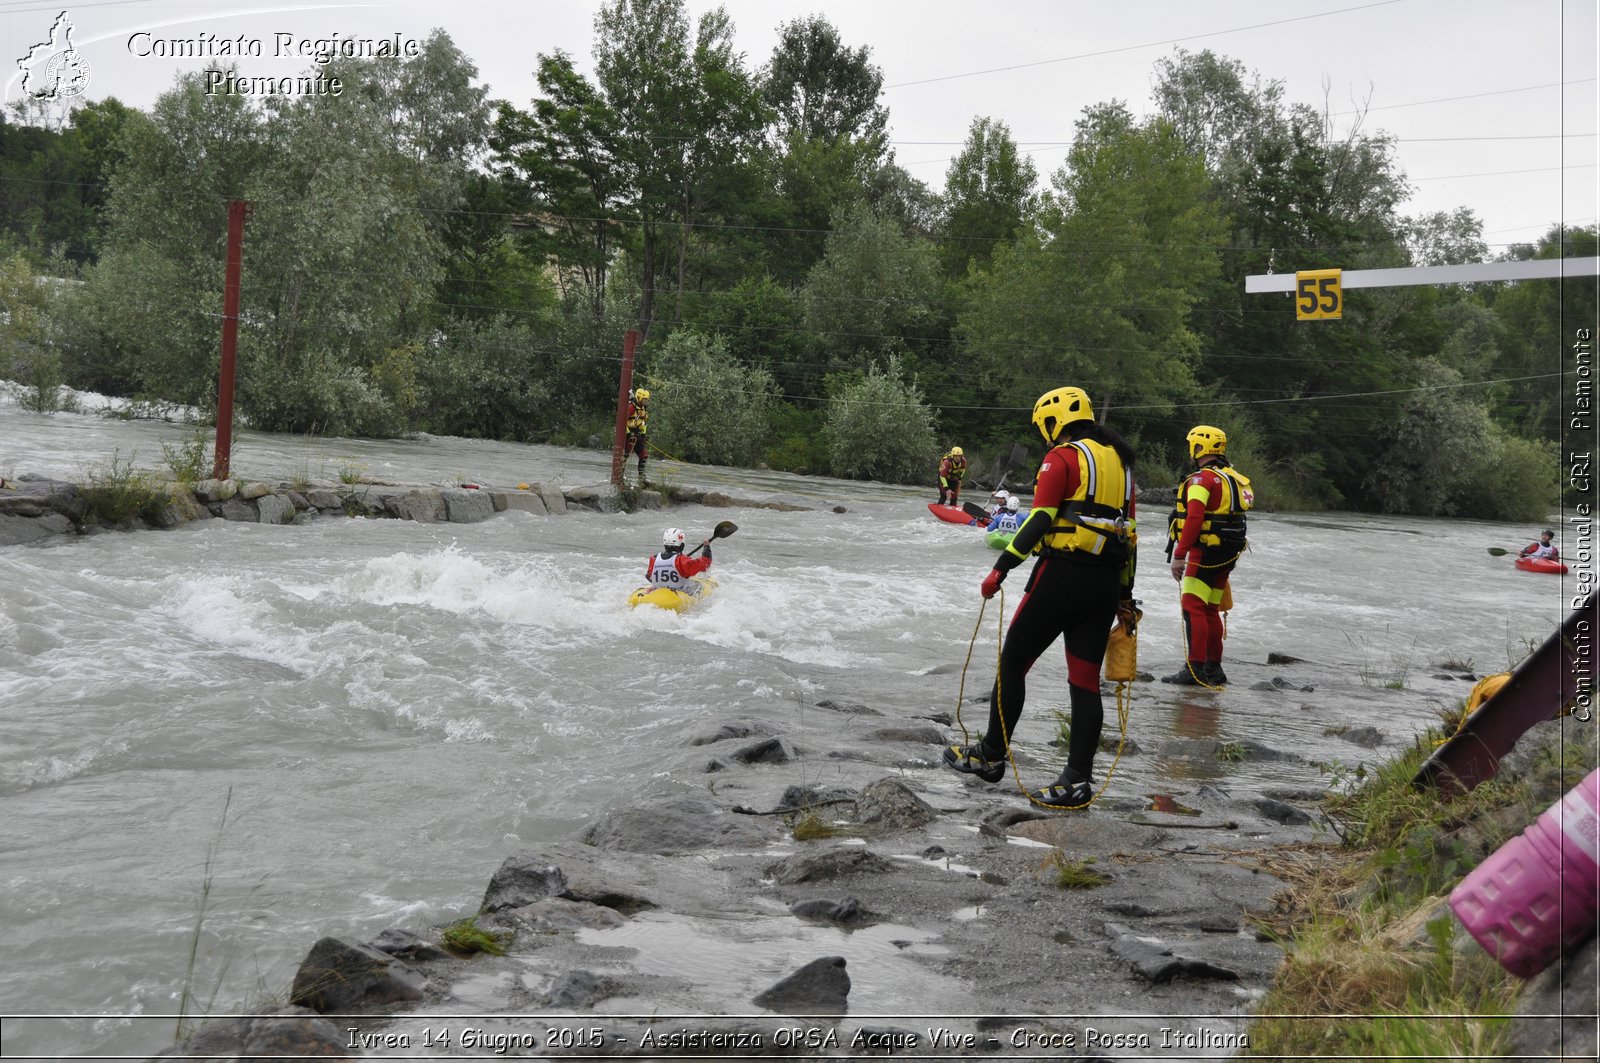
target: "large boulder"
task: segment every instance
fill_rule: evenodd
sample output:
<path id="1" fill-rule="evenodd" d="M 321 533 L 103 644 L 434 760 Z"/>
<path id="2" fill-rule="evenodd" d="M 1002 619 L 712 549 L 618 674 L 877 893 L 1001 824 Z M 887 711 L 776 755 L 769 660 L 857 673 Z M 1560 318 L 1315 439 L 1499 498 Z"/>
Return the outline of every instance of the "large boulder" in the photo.
<path id="1" fill-rule="evenodd" d="M 425 980 L 421 974 L 392 956 L 370 946 L 326 936 L 317 942 L 299 968 L 291 988 L 290 1003 L 322 1013 L 353 1012 L 391 1003 L 423 1000 Z"/>
<path id="2" fill-rule="evenodd" d="M 537 493 L 544 502 L 549 513 L 553 515 L 565 514 L 568 510 L 564 493 L 559 486 L 552 485 L 534 484 L 530 488 Z"/>
<path id="3" fill-rule="evenodd" d="M 193 492 L 199 500 L 206 503 L 221 502 L 231 499 L 238 493 L 238 483 L 231 479 L 222 480 L 206 479 L 198 482 L 194 485 Z"/>
<path id="4" fill-rule="evenodd" d="M 876 874 L 892 872 L 897 866 L 894 861 L 858 847 L 838 847 L 819 851 L 802 853 L 776 862 L 767 868 L 768 875 L 779 885 L 791 885 L 838 878 L 859 874 Z"/>
<path id="5" fill-rule="evenodd" d="M 859 821 L 889 831 L 907 830 L 921 827 L 933 821 L 938 814 L 934 808 L 922 800 L 897 779 L 885 778 L 864 788 L 856 799 L 856 812 Z"/>
<path id="6" fill-rule="evenodd" d="M 542 496 L 531 490 L 518 490 L 516 491 L 495 491 L 490 496 L 494 509 L 498 512 L 513 510 L 542 515 L 548 513 L 548 508 Z"/>
<path id="7" fill-rule="evenodd" d="M 385 500 L 384 509 L 394 517 L 424 523 L 440 522 L 447 519 L 446 506 L 440 492 L 433 490 L 412 490 L 403 494 L 388 496 Z"/>
<path id="8" fill-rule="evenodd" d="M 480 908 L 484 913 L 519 907 L 566 892 L 568 884 L 562 869 L 536 853 L 521 852 L 513 854 L 504 861 L 491 878 Z"/>
<path id="9" fill-rule="evenodd" d="M 286 497 L 278 494 L 261 495 L 256 501 L 260 524 L 287 524 L 292 520 L 295 514 L 294 504 Z"/>
<path id="10" fill-rule="evenodd" d="M 472 523 L 486 520 L 493 516 L 495 511 L 494 501 L 490 494 L 481 490 L 451 488 L 440 491 L 447 513 L 447 519 L 453 523 Z"/>
<path id="11" fill-rule="evenodd" d="M 0 546 L 18 545 L 50 538 L 57 534 L 73 530 L 72 522 L 60 514 L 48 514 L 38 517 L 19 516 L 10 514 L 0 514 Z"/>
<path id="12" fill-rule="evenodd" d="M 775 839 L 777 829 L 755 817 L 731 814 L 707 798 L 696 795 L 682 795 L 628 808 L 610 814 L 584 831 L 583 840 L 604 850 L 664 854 L 670 854 L 710 848 L 759 848 Z"/>
<path id="13" fill-rule="evenodd" d="M 841 956 L 828 956 L 814 960 L 754 997 L 754 1003 L 767 1009 L 791 1013 L 810 1013 L 841 1014 L 846 1006 L 851 984 L 846 968 L 846 959 Z"/>

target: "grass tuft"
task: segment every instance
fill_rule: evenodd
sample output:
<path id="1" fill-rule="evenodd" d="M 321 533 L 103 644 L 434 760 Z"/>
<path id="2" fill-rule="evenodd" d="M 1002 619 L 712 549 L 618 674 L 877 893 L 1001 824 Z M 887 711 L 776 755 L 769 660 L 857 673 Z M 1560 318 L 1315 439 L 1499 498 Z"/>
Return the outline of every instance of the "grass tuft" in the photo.
<path id="1" fill-rule="evenodd" d="M 462 919 L 445 927 L 441 932 L 441 942 L 444 947 L 455 953 L 468 956 L 480 953 L 503 956 L 514 938 L 512 932 L 487 930 L 478 926 L 475 916 Z"/>
<path id="2" fill-rule="evenodd" d="M 820 840 L 839 836 L 842 832 L 836 827 L 825 822 L 813 812 L 805 811 L 795 821 L 792 828 L 792 836 L 801 841 Z"/>
<path id="3" fill-rule="evenodd" d="M 1244 760 L 1247 755 L 1246 747 L 1240 742 L 1228 742 L 1220 745 L 1216 751 L 1216 758 L 1221 761 L 1229 763 L 1236 763 Z"/>
<path id="4" fill-rule="evenodd" d="M 1093 868 L 1094 858 L 1074 860 L 1068 857 L 1064 851 L 1056 848 L 1044 861 L 1041 868 L 1051 879 L 1057 888 L 1075 890 L 1093 889 L 1107 884 L 1112 880 L 1109 876 Z"/>

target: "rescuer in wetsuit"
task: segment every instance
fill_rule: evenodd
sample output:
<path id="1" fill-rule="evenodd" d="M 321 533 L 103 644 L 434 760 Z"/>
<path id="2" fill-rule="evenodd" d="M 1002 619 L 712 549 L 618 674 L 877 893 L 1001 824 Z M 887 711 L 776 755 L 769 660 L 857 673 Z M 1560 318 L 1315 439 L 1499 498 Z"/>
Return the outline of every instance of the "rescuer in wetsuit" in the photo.
<path id="1" fill-rule="evenodd" d="M 941 459 L 938 474 L 940 483 L 939 504 L 954 506 L 959 503 L 959 496 L 967 469 L 967 463 L 961 446 L 953 446 Z"/>
<path id="2" fill-rule="evenodd" d="M 627 433 L 624 444 L 623 457 L 624 464 L 629 455 L 636 454 L 638 458 L 638 471 L 641 482 L 644 478 L 648 447 L 647 440 L 647 424 L 649 413 L 648 405 L 650 397 L 650 392 L 642 387 L 634 391 L 630 400 L 625 428 Z"/>
<path id="3" fill-rule="evenodd" d="M 1100 671 L 1113 621 L 1133 624 L 1134 524 L 1133 453 L 1117 432 L 1095 422 L 1087 393 L 1073 386 L 1049 391 L 1036 402 L 1032 419 L 1050 448 L 1039 468 L 1032 509 L 981 585 L 983 597 L 993 597 L 1007 573 L 1034 552 L 1038 557 L 1004 639 L 999 672 L 991 692 L 990 717 L 985 737 L 975 745 L 947 747 L 942 758 L 949 767 L 994 783 L 1004 776 L 1008 743 L 1013 740 L 1025 699 L 1025 678 L 1035 661 L 1059 636 L 1064 636 L 1072 715 L 1068 762 L 1057 782 L 1029 794 L 1033 802 L 1060 810 L 1086 807 L 1092 796 L 1092 768 L 1103 724 Z"/>
<path id="4" fill-rule="evenodd" d="M 1231 467 L 1226 456 L 1227 437 L 1220 428 L 1199 424 L 1188 433 L 1187 442 L 1197 469 L 1180 483 L 1169 527 L 1170 568 L 1174 579 L 1180 582 L 1187 660 L 1179 671 L 1161 680 L 1178 685 L 1220 687 L 1228 682 L 1221 665 L 1224 627 L 1219 608 L 1232 570 L 1247 545 L 1245 511 L 1253 506 L 1254 496 L 1248 479 Z"/>

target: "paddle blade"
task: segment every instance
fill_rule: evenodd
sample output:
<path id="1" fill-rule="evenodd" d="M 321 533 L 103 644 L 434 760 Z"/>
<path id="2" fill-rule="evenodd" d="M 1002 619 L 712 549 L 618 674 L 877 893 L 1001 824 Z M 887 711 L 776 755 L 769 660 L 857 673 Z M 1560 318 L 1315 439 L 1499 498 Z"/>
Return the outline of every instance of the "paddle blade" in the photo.
<path id="1" fill-rule="evenodd" d="M 989 520 L 989 513 L 981 507 L 973 503 L 969 502 L 961 504 L 961 508 L 969 516 L 976 520 L 982 520 L 986 522 Z"/>
<path id="2" fill-rule="evenodd" d="M 1488 553 L 1492 556 L 1504 556 L 1512 552 L 1509 550 L 1497 547 L 1488 547 Z"/>
<path id="3" fill-rule="evenodd" d="M 731 521 L 722 521 L 717 524 L 712 532 L 711 538 L 716 539 L 729 537 L 738 530 L 738 525 Z"/>

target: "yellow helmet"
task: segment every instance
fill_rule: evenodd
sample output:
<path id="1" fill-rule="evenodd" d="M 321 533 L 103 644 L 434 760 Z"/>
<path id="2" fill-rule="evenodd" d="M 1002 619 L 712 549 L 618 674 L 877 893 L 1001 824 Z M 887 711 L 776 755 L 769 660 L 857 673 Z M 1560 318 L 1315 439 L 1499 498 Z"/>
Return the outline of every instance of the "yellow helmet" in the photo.
<path id="1" fill-rule="evenodd" d="M 964 456 L 964 450 L 959 446 L 953 446 L 948 453 L 952 456 Z"/>
<path id="2" fill-rule="evenodd" d="M 1095 419 L 1088 395 L 1080 388 L 1067 386 L 1055 389 L 1044 394 L 1035 403 L 1032 420 L 1041 433 L 1047 445 L 1053 445 L 1063 429 L 1075 423 Z"/>
<path id="3" fill-rule="evenodd" d="M 1225 456 L 1227 440 L 1225 433 L 1221 429 L 1207 425 L 1198 425 L 1191 429 L 1186 437 L 1189 448 L 1191 459 L 1196 460 L 1209 455 Z"/>
<path id="4" fill-rule="evenodd" d="M 635 400 L 640 402 L 647 401 L 651 398 L 648 389 L 640 388 L 635 391 L 634 396 Z"/>

